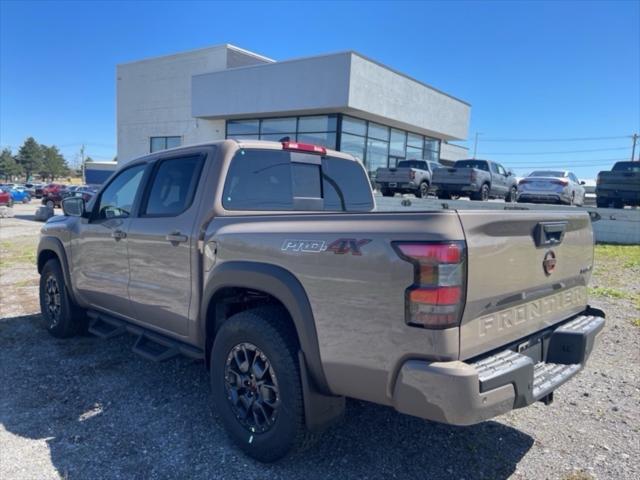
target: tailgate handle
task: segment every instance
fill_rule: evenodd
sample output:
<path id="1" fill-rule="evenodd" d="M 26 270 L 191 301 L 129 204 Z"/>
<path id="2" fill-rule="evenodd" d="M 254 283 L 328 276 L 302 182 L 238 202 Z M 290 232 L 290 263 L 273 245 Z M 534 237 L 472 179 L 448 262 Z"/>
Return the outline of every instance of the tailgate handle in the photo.
<path id="1" fill-rule="evenodd" d="M 557 245 L 562 242 L 567 226 L 567 222 L 541 222 L 537 224 L 535 236 L 536 246 L 540 247 L 542 246 Z"/>

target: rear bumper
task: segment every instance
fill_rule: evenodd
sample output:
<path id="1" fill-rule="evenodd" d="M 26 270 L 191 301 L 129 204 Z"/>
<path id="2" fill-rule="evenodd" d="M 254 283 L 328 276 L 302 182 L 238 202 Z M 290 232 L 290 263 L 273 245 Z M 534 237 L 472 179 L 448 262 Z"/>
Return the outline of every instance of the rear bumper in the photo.
<path id="1" fill-rule="evenodd" d="M 638 192 L 628 190 L 608 189 L 596 188 L 596 196 L 599 198 L 605 198 L 615 200 L 624 200 L 629 201 L 640 202 L 640 193 Z"/>
<path id="2" fill-rule="evenodd" d="M 420 187 L 418 185 L 412 182 L 376 182 L 379 188 L 384 188 L 396 190 L 416 190 Z"/>
<path id="3" fill-rule="evenodd" d="M 521 202 L 528 202 L 533 203 L 540 202 L 544 203 L 553 202 L 557 202 L 561 203 L 563 202 L 570 203 L 571 200 L 569 194 L 565 194 L 564 192 L 534 193 L 523 192 L 521 191 L 518 196 L 518 200 Z"/>
<path id="4" fill-rule="evenodd" d="M 556 389 L 580 371 L 584 366 L 592 350 L 596 337 L 604 326 L 604 313 L 595 309 L 589 309 L 551 330 L 520 341 L 520 350 L 515 346 L 469 362 L 428 362 L 421 360 L 410 360 L 404 363 L 398 374 L 393 391 L 393 406 L 400 412 L 443 423 L 458 425 L 471 425 L 546 398 Z"/>
<path id="5" fill-rule="evenodd" d="M 438 191 L 444 192 L 455 193 L 461 193 L 478 192 L 480 188 L 479 185 L 455 184 L 440 183 L 438 184 L 434 184 Z"/>

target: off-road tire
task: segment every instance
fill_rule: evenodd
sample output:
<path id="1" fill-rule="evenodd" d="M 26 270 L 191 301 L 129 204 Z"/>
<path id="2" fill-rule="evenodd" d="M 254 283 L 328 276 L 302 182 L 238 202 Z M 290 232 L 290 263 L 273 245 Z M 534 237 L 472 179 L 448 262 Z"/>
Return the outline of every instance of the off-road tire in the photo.
<path id="1" fill-rule="evenodd" d="M 395 192 L 392 191 L 392 190 L 385 188 L 384 188 L 380 190 L 383 197 L 393 197 Z"/>
<path id="2" fill-rule="evenodd" d="M 597 198 L 596 199 L 596 206 L 599 208 L 605 208 L 609 207 L 609 201 L 605 199 Z"/>
<path id="3" fill-rule="evenodd" d="M 229 436 L 247 455 L 262 462 L 274 462 L 285 456 L 291 451 L 304 449 L 311 445 L 317 437 L 307 430 L 304 415 L 303 395 L 298 358 L 298 342 L 295 332 L 284 321 L 287 313 L 276 307 L 262 307 L 241 312 L 232 316 L 223 323 L 216 335 L 210 355 L 210 373 L 214 405 Z M 274 420 L 269 429 L 263 432 L 251 431 L 235 413 L 225 378 L 227 362 L 234 347 L 243 344 L 251 344 L 264 353 L 274 371 L 277 382 L 279 402 Z"/>
<path id="4" fill-rule="evenodd" d="M 428 197 L 429 187 L 429 183 L 425 181 L 420 183 L 420 187 L 418 191 L 416 196 L 420 198 L 426 198 Z"/>
<path id="5" fill-rule="evenodd" d="M 437 192 L 437 195 L 438 199 L 447 200 L 452 198 L 451 194 L 447 192 Z"/>
<path id="6" fill-rule="evenodd" d="M 57 259 L 48 260 L 42 270 L 39 287 L 41 314 L 45 328 L 53 336 L 59 338 L 67 338 L 87 331 L 87 319 L 83 310 L 73 303 L 68 294 L 67 288 L 61 266 Z M 57 302 L 56 308 L 51 307 L 50 301 Z"/>

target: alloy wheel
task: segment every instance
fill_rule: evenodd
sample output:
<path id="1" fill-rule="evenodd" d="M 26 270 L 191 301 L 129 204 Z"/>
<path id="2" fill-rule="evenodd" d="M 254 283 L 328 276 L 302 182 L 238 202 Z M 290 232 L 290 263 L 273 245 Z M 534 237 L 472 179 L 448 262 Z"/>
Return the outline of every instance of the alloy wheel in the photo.
<path id="1" fill-rule="evenodd" d="M 61 292 L 59 284 L 55 277 L 51 276 L 46 279 L 44 300 L 49 320 L 49 327 L 52 328 L 56 326 L 60 321 L 61 309 Z"/>
<path id="2" fill-rule="evenodd" d="M 238 421 L 242 426 L 251 432 L 264 433 L 273 426 L 276 419 L 280 402 L 280 396 L 277 379 L 271 363 L 266 355 L 256 346 L 245 341 L 233 347 L 229 353 L 225 364 L 224 379 L 227 398 Z"/>

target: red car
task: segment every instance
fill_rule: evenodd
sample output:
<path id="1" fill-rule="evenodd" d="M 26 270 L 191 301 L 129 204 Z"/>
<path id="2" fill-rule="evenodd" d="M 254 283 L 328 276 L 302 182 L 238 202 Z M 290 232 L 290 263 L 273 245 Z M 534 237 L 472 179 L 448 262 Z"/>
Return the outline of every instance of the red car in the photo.
<path id="1" fill-rule="evenodd" d="M 46 196 L 51 193 L 51 194 L 58 193 L 60 190 L 65 188 L 65 186 L 61 184 L 54 183 L 50 183 L 43 187 L 42 192 L 43 196 Z"/>
<path id="2" fill-rule="evenodd" d="M 13 203 L 11 195 L 9 191 L 5 191 L 1 189 L 0 190 L 0 206 L 3 205 L 12 206 Z"/>
<path id="3" fill-rule="evenodd" d="M 61 203 L 63 198 L 63 194 L 66 190 L 66 186 L 61 184 L 51 183 L 42 188 L 42 204 L 53 207 L 61 207 Z"/>

